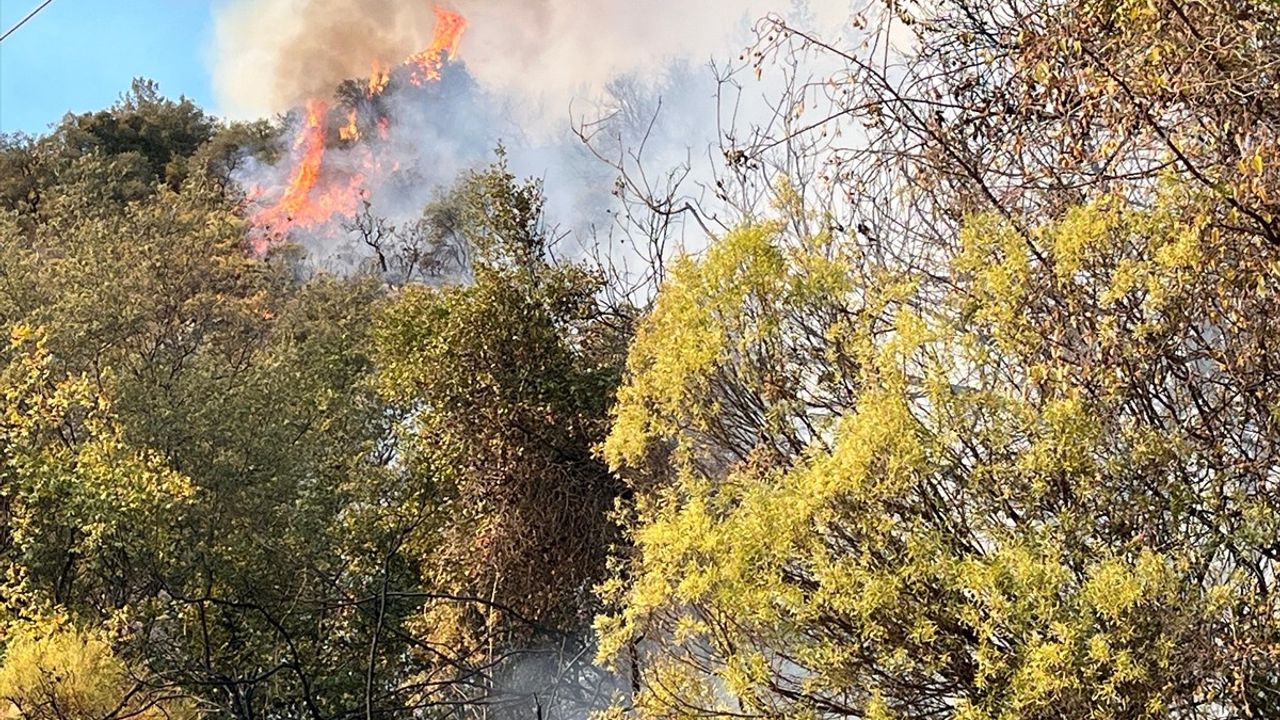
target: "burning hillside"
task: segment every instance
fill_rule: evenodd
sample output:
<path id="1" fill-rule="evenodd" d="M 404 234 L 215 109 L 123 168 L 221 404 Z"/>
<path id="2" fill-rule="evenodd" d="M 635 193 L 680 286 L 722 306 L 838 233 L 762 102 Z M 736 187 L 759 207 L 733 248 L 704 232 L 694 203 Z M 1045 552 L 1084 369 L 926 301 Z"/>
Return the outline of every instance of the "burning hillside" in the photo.
<path id="1" fill-rule="evenodd" d="M 458 46 L 467 23 L 462 15 L 437 6 L 435 32 L 430 45 L 393 68 L 377 58 L 371 60 L 372 70 L 367 81 L 342 83 L 332 99 L 312 98 L 291 115 L 295 118 L 295 136 L 285 161 L 247 180 L 250 217 L 255 229 L 255 250 L 262 253 L 274 242 L 296 230 L 324 233 L 336 222 L 353 216 L 375 188 L 394 182 L 396 174 L 402 173 L 405 143 L 421 146 L 429 137 L 406 138 L 404 134 L 422 130 L 397 110 L 406 101 L 429 105 L 435 96 L 427 89 L 441 81 L 446 64 L 456 57 Z"/>

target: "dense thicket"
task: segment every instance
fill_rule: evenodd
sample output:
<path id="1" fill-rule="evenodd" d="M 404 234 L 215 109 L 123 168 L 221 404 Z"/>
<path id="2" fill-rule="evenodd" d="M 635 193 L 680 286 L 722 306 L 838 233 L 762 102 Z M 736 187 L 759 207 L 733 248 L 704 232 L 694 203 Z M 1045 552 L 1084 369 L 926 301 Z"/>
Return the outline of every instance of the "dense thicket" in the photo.
<path id="1" fill-rule="evenodd" d="M 618 606 L 601 620 L 605 654 L 626 662 L 638 643 L 647 672 L 635 705 L 642 715 L 683 717 L 702 714 L 933 718 L 1270 717 L 1280 710 L 1275 587 L 1280 505 L 1276 493 L 1280 373 L 1277 363 L 1276 120 L 1277 7 L 1270 2 L 948 2 L 894 4 L 892 23 L 864 47 L 839 47 L 779 21 L 765 21 L 752 60 L 761 72 L 782 72 L 793 89 L 774 120 L 731 149 L 737 187 L 772 201 L 700 258 L 679 264 L 633 344 L 605 456 L 641 495 L 631 536 L 637 546 L 627 574 L 608 587 Z M 803 74 L 823 65 L 837 70 L 815 81 Z"/>
<path id="2" fill-rule="evenodd" d="M 600 280 L 584 266 L 550 261 L 540 190 L 496 165 L 467 176 L 427 217 L 467 247 L 466 285 L 396 289 L 381 276 L 359 269 L 342 278 L 294 268 L 297 252 L 255 259 L 231 173 L 246 154 L 274 152 L 274 131 L 265 125 L 222 127 L 186 101 L 171 103 L 141 83 L 113 109 L 68 117 L 46 137 L 5 142 L 0 307 L 9 338 L 3 353 L 3 536 L 6 655 L 0 690 L 26 716 L 56 718 L 156 716 L 279 717 L 409 716 L 422 707 L 532 706 L 532 693 L 557 684 L 545 672 L 507 691 L 508 654 L 591 657 L 578 633 L 591 622 L 592 595 L 616 532 L 607 516 L 620 487 L 590 450 L 606 431 L 608 398 L 619 376 L 627 319 L 607 322 L 594 297 Z"/>
<path id="3" fill-rule="evenodd" d="M 769 74 L 776 112 L 763 123 L 727 129 L 710 203 L 623 171 L 616 187 L 655 262 L 684 213 L 717 230 L 694 252 L 640 273 L 662 285 L 646 299 L 607 266 L 570 259 L 544 209 L 543 187 L 495 164 L 466 173 L 413 223 L 397 229 L 366 212 L 349 228 L 373 253 L 369 263 L 340 276 L 304 268 L 298 247 L 255 256 L 233 173 L 248 159 L 281 151 L 271 124 L 226 125 L 142 82 L 110 110 L 67 118 L 47 135 L 0 142 L 0 315 L 9 339 L 0 352 L 0 693 L 12 714 L 36 719 L 582 717 L 590 711 L 647 718 L 1256 718 L 1280 715 L 1280 496 L 1280 146 L 1280 7 L 1269 0 L 933 0 L 866 4 L 841 43 L 770 18 L 724 93 Z"/>

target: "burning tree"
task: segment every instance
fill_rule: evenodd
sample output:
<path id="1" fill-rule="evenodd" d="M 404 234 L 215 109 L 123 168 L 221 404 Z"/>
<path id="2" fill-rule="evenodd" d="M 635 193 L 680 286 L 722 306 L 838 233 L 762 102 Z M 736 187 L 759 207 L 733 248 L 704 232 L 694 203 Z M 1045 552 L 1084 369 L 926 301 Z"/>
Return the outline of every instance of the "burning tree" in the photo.
<path id="1" fill-rule="evenodd" d="M 390 142 L 395 129 L 390 100 L 405 88 L 419 88 L 440 82 L 445 65 L 455 58 L 467 22 L 460 14 L 437 7 L 435 34 L 430 46 L 392 69 L 375 58 L 369 81 L 347 83 L 338 89 L 339 104 L 318 97 L 307 101 L 297 117 L 297 130 L 288 155 L 288 168 L 281 183 L 270 187 L 254 184 L 249 190 L 252 222 L 260 234 L 254 246 L 263 253 L 270 244 L 295 230 L 334 230 L 336 225 L 355 216 L 368 196 L 371 185 L 400 170 L 400 161 Z M 336 146 L 344 152 L 340 162 L 333 162 L 331 151 Z"/>

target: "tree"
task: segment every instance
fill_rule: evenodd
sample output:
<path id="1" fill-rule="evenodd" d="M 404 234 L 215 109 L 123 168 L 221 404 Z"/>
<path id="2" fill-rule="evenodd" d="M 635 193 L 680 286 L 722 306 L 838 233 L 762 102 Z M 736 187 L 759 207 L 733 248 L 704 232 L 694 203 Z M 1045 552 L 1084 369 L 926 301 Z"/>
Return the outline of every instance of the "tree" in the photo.
<path id="1" fill-rule="evenodd" d="M 407 542 L 406 552 L 419 556 L 425 588 L 439 588 L 423 605 L 417 632 L 453 654 L 431 679 L 494 668 L 474 701 L 499 706 L 517 702 L 516 712 L 529 712 L 539 692 L 549 712 L 560 702 L 589 706 L 591 688 L 572 687 L 589 665 L 582 638 L 594 608 L 590 587 L 603 577 L 605 558 L 617 535 L 608 515 L 621 488 L 591 451 L 608 427 L 607 406 L 618 377 L 627 318 L 614 316 L 598 299 L 601 279 L 586 266 L 551 259 L 552 232 L 543 224 L 541 187 L 517 181 L 501 163 L 467 176 L 452 193 L 448 206 L 431 211 L 455 218 L 455 230 L 469 253 L 471 282 L 463 285 L 404 287 L 379 309 L 372 336 L 381 392 L 400 412 L 405 469 L 428 484 L 434 497 Z M 561 669 L 555 660 L 519 659 L 520 653 L 568 654 Z M 545 677 L 519 678 L 538 663 L 550 665 Z M 426 656 L 427 668 L 446 661 Z M 557 687 L 556 673 L 570 677 Z"/>
<path id="2" fill-rule="evenodd" d="M 76 158 L 97 152 L 107 155 L 137 154 L 145 163 L 149 176 L 163 181 L 175 190 L 186 175 L 185 161 L 202 145 L 214 136 L 215 122 L 185 97 L 176 102 L 163 98 L 156 83 L 142 79 L 135 79 L 129 92 L 110 110 L 76 116 L 69 114 L 49 139 L 64 158 Z"/>
<path id="3" fill-rule="evenodd" d="M 361 614 L 350 611 L 363 586 L 348 574 L 357 557 L 340 534 L 342 511 L 364 479 L 384 471 L 385 416 L 364 378 L 371 367 L 360 348 L 378 284 L 370 279 L 317 278 L 304 286 L 293 284 L 286 268 L 251 259 L 238 206 L 208 176 L 198 171 L 177 191 L 162 186 L 126 203 L 115 193 L 132 180 L 113 157 L 95 153 L 72 162 L 83 174 L 46 196 L 36 216 L 5 216 L 1 313 L 24 341 L 8 348 L 5 391 L 18 424 L 6 433 L 5 486 L 12 540 L 4 556 L 7 576 L 20 581 L 9 601 L 17 607 L 55 606 L 91 625 L 120 617 L 134 629 L 119 645 L 127 660 L 231 717 L 249 717 L 293 707 L 317 716 L 348 708 L 363 682 Z"/>
<path id="4" fill-rule="evenodd" d="M 989 215 L 971 219 L 953 269 L 964 279 L 954 292 L 922 311 L 910 277 L 866 287 L 831 269 L 829 246 L 786 252 L 775 229 L 745 229 L 729 236 L 701 261 L 678 268 L 637 338 L 606 454 L 645 494 L 636 505 L 636 558 L 612 589 L 621 609 L 602 621 L 606 656 L 621 656 L 643 638 L 645 682 L 636 704 L 644 715 L 726 713 L 882 717 L 1214 716 L 1224 707 L 1243 714 L 1268 712 L 1277 626 L 1270 619 L 1270 550 L 1277 514 L 1262 485 L 1274 445 L 1273 419 L 1247 409 L 1258 389 L 1232 369 L 1234 344 L 1275 332 L 1269 321 L 1245 330 L 1243 316 L 1230 313 L 1232 329 L 1205 345 L 1203 297 L 1235 295 L 1222 281 L 1221 239 L 1169 211 L 1132 209 L 1119 201 L 1078 209 L 1037 233 L 1054 251 L 1043 265 L 1027 252 L 1016 229 Z M 798 351 L 816 339 L 827 356 Z"/>
<path id="5" fill-rule="evenodd" d="M 638 331 L 605 453 L 637 494 L 628 528 L 635 552 L 605 589 L 615 608 L 600 620 L 604 659 L 632 665 L 640 680 L 631 707 L 642 716 L 1007 717 L 1265 717 L 1276 712 L 1275 532 L 1276 370 L 1269 348 L 1276 339 L 1270 165 L 1273 124 L 1264 108 L 1275 54 L 1271 3 L 951 3 L 891 4 L 893 23 L 909 23 L 911 37 L 880 35 L 864 49 L 845 49 L 773 20 L 761 26 L 760 69 L 774 58 L 795 81 L 773 124 L 743 133 L 726 155 L 742 196 L 748 221 L 698 259 L 680 262 Z M 805 82 L 806 58 L 838 62 L 841 69 L 819 83 Z"/>
<path id="6" fill-rule="evenodd" d="M 0 207 L 28 217 L 39 211 L 44 197 L 56 197 L 61 184 L 77 181 L 85 171 L 102 168 L 93 157 L 111 159 L 116 172 L 125 171 L 129 180 L 98 178 L 115 202 L 137 201 L 151 195 L 159 183 L 176 192 L 194 171 L 228 191 L 231 173 L 250 155 L 270 159 L 277 151 L 278 131 L 265 122 L 232 124 L 224 128 L 186 97 L 175 101 L 162 97 L 155 82 L 138 78 L 114 106 L 98 112 L 67 115 L 49 134 L 35 138 L 21 134 L 0 137 Z"/>
<path id="7" fill-rule="evenodd" d="M 123 720 L 130 717 L 151 720 L 196 717 L 191 707 L 164 691 L 149 687 L 146 678 L 139 678 L 115 655 L 103 632 L 80 630 L 57 617 L 43 623 L 21 627 L 11 632 L 0 669 L 0 696 L 19 717 L 35 720 Z"/>
<path id="8" fill-rule="evenodd" d="M 40 626 L 47 612 L 66 614 L 89 634 L 110 626 L 110 651 L 133 674 L 205 714 L 227 717 L 445 714 L 510 708 L 587 706 L 602 679 L 591 667 L 586 630 L 614 529 L 607 514 L 620 487 L 590 450 L 603 436 L 630 316 L 607 311 L 596 296 L 601 280 L 584 266 L 553 262 L 538 185 L 519 183 L 502 167 L 472 175 L 410 230 L 432 246 L 452 248 L 462 285 L 396 287 L 437 274 L 423 255 L 348 277 L 295 273 L 289 254 L 252 258 L 239 200 L 227 184 L 228 160 L 266 136 L 253 127 L 222 132 L 189 156 L 189 174 L 176 190 L 149 177 L 137 153 L 91 152 L 59 163 L 56 183 L 40 187 L 40 203 L 0 215 L 0 315 L 11 332 L 0 379 L 6 423 L 0 430 L 4 531 L 0 554 L 7 580 L 5 631 Z"/>

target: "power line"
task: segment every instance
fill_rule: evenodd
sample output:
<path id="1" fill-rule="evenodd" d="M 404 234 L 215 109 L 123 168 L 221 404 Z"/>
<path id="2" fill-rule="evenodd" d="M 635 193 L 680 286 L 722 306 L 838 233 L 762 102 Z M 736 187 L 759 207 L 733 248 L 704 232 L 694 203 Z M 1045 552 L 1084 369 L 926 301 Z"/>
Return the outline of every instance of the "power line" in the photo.
<path id="1" fill-rule="evenodd" d="M 45 0 L 40 5 L 33 10 L 2 35 L 0 35 L 0 42 L 2 42 L 54 1 L 52 0 Z"/>

